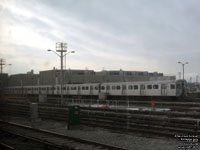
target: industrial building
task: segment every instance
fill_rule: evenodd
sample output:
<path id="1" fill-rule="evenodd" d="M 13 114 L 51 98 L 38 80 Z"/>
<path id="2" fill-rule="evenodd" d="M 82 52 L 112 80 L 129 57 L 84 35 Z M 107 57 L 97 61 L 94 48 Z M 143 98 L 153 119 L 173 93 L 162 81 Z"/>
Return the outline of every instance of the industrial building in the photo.
<path id="1" fill-rule="evenodd" d="M 175 80 L 175 76 L 164 76 L 163 73 L 154 72 L 140 71 L 124 71 L 120 69 L 121 70 L 114 70 L 108 71 L 110 70 L 105 70 L 98 72 L 93 71 L 95 70 L 73 70 L 69 69 L 63 71 L 63 80 L 64 84 L 70 84 L 89 83 L 93 83 L 114 82 L 127 82 L 134 81 L 165 80 Z M 10 75 L 7 80 L 7 83 L 3 83 L 6 85 L 11 86 L 18 86 L 39 85 L 53 85 L 60 84 L 60 70 L 54 69 L 50 70 L 40 71 L 39 74 L 34 74 L 33 69 L 32 71 L 25 74 L 20 74 Z"/>

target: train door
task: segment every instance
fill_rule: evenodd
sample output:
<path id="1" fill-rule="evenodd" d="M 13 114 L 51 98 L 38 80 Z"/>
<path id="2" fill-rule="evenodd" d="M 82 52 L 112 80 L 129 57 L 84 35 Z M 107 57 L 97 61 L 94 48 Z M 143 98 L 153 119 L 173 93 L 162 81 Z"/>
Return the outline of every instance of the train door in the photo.
<path id="1" fill-rule="evenodd" d="M 34 94 L 33 91 L 34 88 L 32 86 L 31 90 L 31 94 Z"/>
<path id="2" fill-rule="evenodd" d="M 98 92 L 101 93 L 101 84 L 99 84 L 98 87 Z"/>
<path id="3" fill-rule="evenodd" d="M 48 86 L 46 89 L 46 94 L 49 95 L 50 93 L 50 88 Z"/>
<path id="4" fill-rule="evenodd" d="M 77 95 L 81 95 L 81 86 L 78 86 L 77 89 Z"/>
<path id="5" fill-rule="evenodd" d="M 55 90 L 55 86 L 52 86 L 52 94 L 54 95 Z"/>
<path id="6" fill-rule="evenodd" d="M 110 87 L 111 89 L 110 85 L 106 85 L 106 93 L 109 94 L 110 92 Z"/>
<path id="7" fill-rule="evenodd" d="M 90 85 L 89 89 L 90 91 L 90 95 L 93 95 L 94 93 L 94 89 L 93 85 Z"/>
<path id="8" fill-rule="evenodd" d="M 161 96 L 166 96 L 167 94 L 167 88 L 166 84 L 161 84 Z"/>
<path id="9" fill-rule="evenodd" d="M 126 85 L 122 85 L 122 95 L 126 95 Z"/>
<path id="10" fill-rule="evenodd" d="M 140 95 L 143 96 L 145 95 L 145 86 L 146 85 L 142 84 L 140 86 Z"/>

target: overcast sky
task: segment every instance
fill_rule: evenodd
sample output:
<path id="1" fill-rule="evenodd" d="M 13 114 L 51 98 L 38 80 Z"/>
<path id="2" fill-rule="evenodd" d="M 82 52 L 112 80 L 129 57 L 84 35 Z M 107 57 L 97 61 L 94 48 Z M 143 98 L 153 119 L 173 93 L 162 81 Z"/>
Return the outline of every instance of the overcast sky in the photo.
<path id="1" fill-rule="evenodd" d="M 12 67 L 7 67 L 3 70 L 10 74 L 25 73 L 32 69 L 37 73 L 41 70 L 46 70 L 54 68 L 52 67 L 60 68 L 60 64 L 59 57 L 52 53 L 47 51 L 47 49 L 55 49 L 55 42 L 64 42 L 68 43 L 68 50 L 75 50 L 77 53 L 67 55 L 67 68 L 76 69 L 89 69 L 99 71 L 103 69 L 108 70 L 135 70 L 137 71 L 162 72 L 168 75 L 176 75 L 182 70 L 181 65 L 176 62 L 180 61 L 190 63 L 185 67 L 186 77 L 195 76 L 200 73 L 200 0 L 0 0 L 0 57 L 6 59 L 7 63 L 11 63 Z"/>

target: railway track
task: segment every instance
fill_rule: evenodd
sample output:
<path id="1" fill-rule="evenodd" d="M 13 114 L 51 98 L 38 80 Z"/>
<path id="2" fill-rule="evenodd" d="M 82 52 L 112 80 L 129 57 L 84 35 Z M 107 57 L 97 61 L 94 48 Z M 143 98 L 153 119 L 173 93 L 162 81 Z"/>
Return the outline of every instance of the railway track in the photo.
<path id="1" fill-rule="evenodd" d="M 16 136 L 30 140 L 38 143 L 43 144 L 54 149 L 77 150 L 77 149 L 82 150 L 97 150 L 99 149 L 104 150 L 102 149 L 109 150 L 125 150 L 125 149 L 118 147 L 113 146 L 95 142 L 86 140 L 84 139 L 76 138 L 60 134 L 59 134 L 45 130 L 38 129 L 23 125 L 10 122 L 6 122 L 1 120 L 0 121 L 1 132 L 4 132 L 4 134 L 8 134 Z"/>
<path id="2" fill-rule="evenodd" d="M 159 135 L 171 136 L 171 137 L 175 134 L 179 133 L 184 134 L 194 134 L 200 135 L 200 113 L 171 112 L 147 111 L 125 110 L 119 110 L 104 108 L 92 108 L 82 107 L 80 116 L 81 120 L 81 124 L 89 126 L 108 128 L 106 129 L 112 129 L 130 132 L 135 132 L 148 133 Z M 67 121 L 68 111 L 66 106 L 61 105 L 43 104 L 39 104 L 39 116 L 44 119 L 50 119 L 54 120 Z M 15 113 L 21 115 L 29 114 L 29 106 L 26 102 L 25 104 L 20 103 L 18 104 L 10 103 L 6 107 L 6 114 L 10 114 Z"/>
<path id="3" fill-rule="evenodd" d="M 2 143 L 1 141 L 0 145 L 0 149 L 3 150 L 16 150 L 18 149 L 11 146 L 6 143 Z"/>

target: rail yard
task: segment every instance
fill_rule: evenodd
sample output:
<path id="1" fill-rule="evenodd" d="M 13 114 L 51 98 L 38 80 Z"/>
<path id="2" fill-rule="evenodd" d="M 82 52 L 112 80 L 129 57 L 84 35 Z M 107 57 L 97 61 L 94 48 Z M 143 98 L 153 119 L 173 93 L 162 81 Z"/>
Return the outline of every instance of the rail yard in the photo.
<path id="1" fill-rule="evenodd" d="M 85 83 L 82 81 L 71 83 L 67 82 L 61 85 L 57 82 L 44 82 L 40 79 L 40 84 L 34 84 L 33 78 L 29 78 L 30 74 L 9 77 L 8 84 L 2 88 L 1 92 L 0 109 L 0 114 L 1 138 L 1 146 L 5 149 L 26 149 L 30 148 L 41 149 L 104 149 L 128 149 L 151 150 L 155 149 L 159 150 L 174 149 L 199 149 L 200 123 L 200 98 L 198 94 L 189 89 L 188 83 L 184 80 L 177 80 L 164 76 L 160 80 L 160 75 L 155 77 L 156 80 L 149 79 L 143 82 L 144 76 L 135 80 L 135 75 L 128 81 L 111 81 L 106 83 L 107 79 L 100 82 Z"/>
<path id="2" fill-rule="evenodd" d="M 30 97 L 31 98 L 7 96 L 1 102 L 1 129 L 5 129 L 1 133 L 7 137 L 11 132 L 5 123 L 14 125 L 15 123 L 29 126 L 34 128 L 34 131 L 39 128 L 38 133 L 41 129 L 52 130 L 61 134 L 68 135 L 68 132 L 76 132 L 75 135 L 69 133 L 72 137 L 83 138 L 82 140 L 90 141 L 89 146 L 84 148 L 86 144 L 83 146 L 72 141 L 69 145 L 70 148 L 91 149 L 96 149 L 105 147 L 105 149 L 133 149 L 133 144 L 129 143 L 118 143 L 108 139 L 105 141 L 100 140 L 102 135 L 89 135 L 85 136 L 77 133 L 83 133 L 86 127 L 87 128 L 86 132 L 99 130 L 111 136 L 114 134 L 118 134 L 123 137 L 129 136 L 128 138 L 137 136 L 140 138 L 146 138 L 153 141 L 158 138 L 163 138 L 164 141 L 168 139 L 172 142 L 175 149 L 184 144 L 184 142 L 177 139 L 182 136 L 194 136 L 191 138 L 195 142 L 185 142 L 189 144 L 188 148 L 198 149 L 199 148 L 200 122 L 200 115 L 199 113 L 200 103 L 198 98 L 191 99 L 192 102 L 188 102 L 188 99 L 184 99 L 181 103 L 180 100 L 172 101 L 171 100 L 165 101 L 156 101 L 154 105 L 152 105 L 152 101 L 148 100 L 130 100 L 126 102 L 118 100 L 113 101 L 84 99 L 69 99 L 67 104 L 60 104 L 59 98 L 48 98 L 46 102 L 38 102 L 36 98 Z M 55 145 L 55 142 L 51 141 L 52 137 L 51 135 L 49 141 L 48 137 L 40 139 L 41 138 L 23 134 L 24 137 L 28 137 L 31 143 L 37 143 L 38 147 L 51 147 L 55 149 L 67 149 L 66 145 L 62 143 Z M 68 105 L 80 106 L 80 125 L 76 126 L 72 126 L 68 130 L 69 110 Z M 32 120 L 31 115 L 31 104 L 38 104 L 38 120 Z M 10 143 L 11 142 L 5 143 L 14 148 L 17 144 Z M 159 149 L 167 149 L 171 147 L 166 145 Z M 51 126 L 48 125 L 48 121 L 52 121 Z M 96 140 L 94 136 L 100 136 Z M 138 145 L 141 149 L 146 148 Z M 5 133 L 5 131 L 10 131 L 9 133 Z M 32 141 L 36 139 L 40 141 Z M 97 144 L 90 144 L 93 142 Z M 88 140 L 87 136 L 90 137 Z M 113 140 L 115 140 L 115 136 Z"/>

